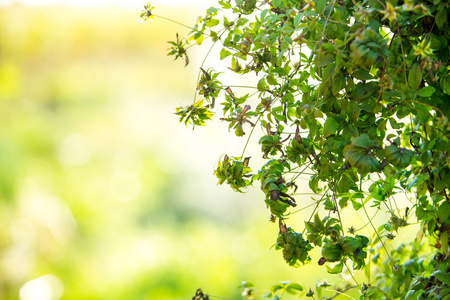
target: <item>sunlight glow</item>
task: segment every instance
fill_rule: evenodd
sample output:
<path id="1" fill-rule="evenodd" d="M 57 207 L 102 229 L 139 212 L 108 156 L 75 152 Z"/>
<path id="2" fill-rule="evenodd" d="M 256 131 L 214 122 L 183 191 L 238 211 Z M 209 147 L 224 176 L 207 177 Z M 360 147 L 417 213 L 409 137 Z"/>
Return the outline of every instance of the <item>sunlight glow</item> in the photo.
<path id="1" fill-rule="evenodd" d="M 248 265 L 257 260 L 261 253 L 260 242 L 257 237 L 249 233 L 245 233 L 235 239 L 232 244 L 232 254 L 235 260 L 240 263 Z"/>
<path id="2" fill-rule="evenodd" d="M 124 171 L 128 171 L 133 173 L 137 175 L 142 171 L 143 167 L 143 160 L 142 156 L 139 151 L 133 148 L 121 148 L 115 155 L 113 161 L 113 169 L 117 172 Z"/>
<path id="3" fill-rule="evenodd" d="M 113 198 L 119 201 L 128 202 L 135 199 L 139 195 L 141 188 L 141 183 L 139 177 L 135 173 L 128 171 L 120 171 L 114 173 L 110 181 L 110 192 Z"/>
<path id="4" fill-rule="evenodd" d="M 20 3 L 26 5 L 36 6 L 55 5 L 62 5 L 84 7 L 114 6 L 118 6 L 127 8 L 131 9 L 135 9 L 139 10 L 148 2 L 155 5 L 174 6 L 183 5 L 187 4 L 185 0 L 171 0 L 159 1 L 125 0 L 18 0 L 4 0 L 0 2 L 0 6 L 6 6 L 15 3 Z M 195 5 L 202 6 L 212 1 L 204 0 L 191 0 L 188 2 L 190 6 Z"/>
<path id="5" fill-rule="evenodd" d="M 60 160 L 62 164 L 72 166 L 77 166 L 82 165 L 88 162 L 90 158 L 89 142 L 85 136 L 80 134 L 71 134 L 65 138 L 62 142 L 60 152 Z"/>
<path id="6" fill-rule="evenodd" d="M 138 196 L 141 189 L 141 183 L 138 176 L 143 168 L 143 159 L 140 153 L 136 149 L 130 148 L 123 148 L 116 152 L 113 161 L 113 165 L 114 173 L 110 181 L 110 191 L 112 196 L 119 201 L 127 202 L 133 200 Z"/>
<path id="7" fill-rule="evenodd" d="M 53 275 L 46 275 L 30 281 L 23 285 L 19 292 L 19 296 L 21 300 L 59 300 L 63 293 L 63 285 L 60 279 Z"/>

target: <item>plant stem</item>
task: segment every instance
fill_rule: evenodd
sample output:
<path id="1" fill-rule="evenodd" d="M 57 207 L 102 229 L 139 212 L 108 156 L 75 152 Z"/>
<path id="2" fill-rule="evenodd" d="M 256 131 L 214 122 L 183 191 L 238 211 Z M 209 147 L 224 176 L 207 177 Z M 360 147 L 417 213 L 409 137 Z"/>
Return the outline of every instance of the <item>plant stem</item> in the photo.
<path id="1" fill-rule="evenodd" d="M 387 255 L 392 265 L 394 265 L 394 263 L 386 247 L 384 242 L 382 241 L 380 236 L 379 235 L 377 230 L 373 224 L 371 219 L 370 218 L 366 209 L 365 206 L 364 202 L 361 200 L 362 207 L 368 220 L 374 231 L 381 243 L 386 252 Z M 362 177 L 361 175 L 360 184 L 360 190 L 362 190 Z"/>
<path id="2" fill-rule="evenodd" d="M 347 291 L 354 288 L 358 288 L 360 286 L 358 285 L 354 285 L 356 286 L 352 286 L 348 287 L 342 291 L 341 292 L 339 291 L 334 291 L 337 293 L 329 299 L 333 299 L 342 294 L 347 296 L 349 295 L 343 294 Z"/>
<path id="3" fill-rule="evenodd" d="M 357 286 L 361 286 L 360 285 L 357 281 L 353 275 L 353 274 L 348 266 L 346 262 L 344 262 L 344 264 L 348 270 L 352 278 L 355 282 Z"/>
<path id="4" fill-rule="evenodd" d="M 191 27 L 179 22 L 172 19 L 157 15 L 153 14 L 151 14 L 155 17 L 156 17 L 172 22 L 187 28 L 192 30 L 196 30 L 195 29 Z"/>
<path id="5" fill-rule="evenodd" d="M 254 126 L 253 126 L 245 145 L 242 153 L 241 158 L 243 158 L 247 147 L 251 137 L 253 133 L 255 128 L 259 121 L 261 117 L 261 115 L 259 115 L 258 119 L 256 121 Z"/>

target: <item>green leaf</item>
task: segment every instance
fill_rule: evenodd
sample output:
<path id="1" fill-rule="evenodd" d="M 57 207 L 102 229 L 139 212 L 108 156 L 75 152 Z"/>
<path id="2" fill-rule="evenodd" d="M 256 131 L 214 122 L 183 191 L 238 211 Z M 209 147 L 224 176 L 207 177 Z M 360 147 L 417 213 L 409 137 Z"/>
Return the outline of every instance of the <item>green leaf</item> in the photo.
<path id="1" fill-rule="evenodd" d="M 358 83 L 355 90 L 352 94 L 354 100 L 358 101 L 366 98 L 373 94 L 375 90 L 374 85 L 371 83 Z"/>
<path id="2" fill-rule="evenodd" d="M 367 149 L 371 146 L 371 144 L 369 136 L 366 134 L 361 134 L 360 136 L 353 139 L 352 143 L 353 145 Z"/>
<path id="3" fill-rule="evenodd" d="M 272 4 L 274 8 L 278 8 L 280 6 L 283 1 L 284 0 L 272 0 Z"/>
<path id="4" fill-rule="evenodd" d="M 345 254 L 349 254 L 353 253 L 356 249 L 361 248 L 362 245 L 361 245 L 359 240 L 357 238 L 346 236 L 343 240 L 341 244 L 342 249 Z"/>
<path id="5" fill-rule="evenodd" d="M 303 291 L 304 288 L 299 284 L 297 283 L 292 283 L 288 285 L 286 289 L 286 292 L 292 295 L 296 295 L 299 292 Z"/>
<path id="6" fill-rule="evenodd" d="M 276 284 L 276 285 L 271 286 L 270 291 L 273 293 L 275 293 L 279 290 L 283 289 L 284 286 L 280 284 Z"/>
<path id="7" fill-rule="evenodd" d="M 435 20 L 437 26 L 441 29 L 443 29 L 445 24 L 446 22 L 447 24 L 447 14 L 446 7 L 441 6 L 440 10 L 439 11 L 436 15 Z"/>
<path id="8" fill-rule="evenodd" d="M 346 110 L 347 114 L 351 120 L 352 121 L 356 122 L 357 121 L 359 117 L 361 112 L 361 108 L 359 106 L 358 102 L 353 100 L 350 100 L 348 103 L 347 108 Z"/>
<path id="9" fill-rule="evenodd" d="M 220 52 L 220 59 L 222 60 L 232 54 L 231 53 L 231 52 L 227 50 L 224 47 Z"/>
<path id="10" fill-rule="evenodd" d="M 441 233 L 440 237 L 441 247 L 445 255 L 449 254 L 448 253 L 449 242 L 448 240 L 449 236 L 449 232 L 447 231 L 445 231 Z"/>
<path id="11" fill-rule="evenodd" d="M 203 34 L 199 33 L 201 34 L 196 35 L 198 34 L 195 35 L 195 41 L 197 45 L 201 45 L 203 41 Z"/>
<path id="12" fill-rule="evenodd" d="M 366 69 L 360 68 L 357 71 L 351 75 L 355 76 L 354 77 L 360 80 L 370 80 L 374 78 Z"/>
<path id="13" fill-rule="evenodd" d="M 367 149 L 360 146 L 354 145 L 348 145 L 344 147 L 343 153 L 345 157 L 352 167 L 356 167 L 359 174 L 364 175 L 368 173 L 380 171 L 381 167 L 380 163 L 370 150 Z"/>
<path id="14" fill-rule="evenodd" d="M 275 76 L 269 75 L 266 77 L 268 83 L 271 85 L 277 85 L 278 83 L 274 77 Z"/>
<path id="15" fill-rule="evenodd" d="M 424 292 L 422 291 L 409 290 L 405 297 L 405 300 L 413 300 L 420 299 L 419 296 Z"/>
<path id="16" fill-rule="evenodd" d="M 429 97 L 435 92 L 435 88 L 431 86 L 426 86 L 417 92 L 417 95 L 421 97 Z"/>
<path id="17" fill-rule="evenodd" d="M 320 218 L 318 213 L 316 213 L 314 219 L 314 223 L 316 227 L 322 230 L 323 230 L 324 226 L 324 225 L 321 219 Z"/>
<path id="18" fill-rule="evenodd" d="M 223 22 L 223 26 L 226 27 L 230 26 L 230 23 L 228 19 L 224 16 Z"/>
<path id="19" fill-rule="evenodd" d="M 341 193 L 347 193 L 350 189 L 350 185 L 349 181 L 348 176 L 342 176 L 338 183 L 338 192 Z"/>
<path id="20" fill-rule="evenodd" d="M 327 0 L 318 0 L 318 1 L 316 0 L 316 5 L 317 11 L 319 14 L 323 13 L 324 8 L 325 9 L 327 2 Z"/>
<path id="21" fill-rule="evenodd" d="M 335 74 L 336 64 L 333 63 L 324 68 L 324 69 L 322 73 L 322 82 L 325 83 L 330 80 L 330 79 L 334 77 Z"/>
<path id="22" fill-rule="evenodd" d="M 447 93 L 445 94 L 450 95 L 450 76 L 445 76 L 447 77 L 441 78 L 440 83 L 440 85 L 444 93 Z"/>
<path id="23" fill-rule="evenodd" d="M 335 62 L 336 61 L 335 56 L 327 54 L 318 54 L 316 57 L 316 63 L 318 67 L 323 67 Z"/>
<path id="24" fill-rule="evenodd" d="M 279 122 L 285 121 L 286 117 L 285 116 L 281 114 L 273 113 L 272 115 L 274 116 L 276 120 L 281 121 Z"/>
<path id="25" fill-rule="evenodd" d="M 396 145 L 390 145 L 384 149 L 384 153 L 386 160 L 394 166 L 400 168 L 406 168 L 410 163 L 412 159 L 414 154 L 411 150 L 395 146 Z"/>
<path id="26" fill-rule="evenodd" d="M 332 268 L 331 268 L 328 266 L 326 266 L 327 270 L 328 273 L 333 274 L 338 274 L 342 272 L 344 264 L 342 263 L 344 262 L 341 262 L 337 264 Z"/>
<path id="27" fill-rule="evenodd" d="M 257 86 L 258 91 L 261 91 L 262 92 L 266 90 L 267 88 L 266 82 L 264 78 L 262 78 L 258 81 Z"/>
<path id="28" fill-rule="evenodd" d="M 211 7 L 207 9 L 207 14 L 210 15 L 217 15 L 217 13 L 219 10 L 220 9 L 213 7 Z"/>
<path id="29" fill-rule="evenodd" d="M 413 90 L 418 90 L 419 87 L 422 80 L 422 71 L 419 65 L 420 64 L 415 63 L 412 67 L 409 72 L 408 78 L 408 82 L 411 88 L 415 89 Z"/>
<path id="30" fill-rule="evenodd" d="M 327 198 L 323 204 L 326 210 L 332 210 L 334 211 L 336 209 L 333 202 L 332 203 L 331 199 Z"/>
<path id="31" fill-rule="evenodd" d="M 355 210 L 356 211 L 357 211 L 363 207 L 363 204 L 362 204 L 358 201 L 352 199 L 352 201 L 351 199 L 352 205 Z"/>
<path id="32" fill-rule="evenodd" d="M 433 276 L 440 281 L 448 285 L 450 285 L 450 273 L 444 273 L 444 272 L 440 270 L 431 274 L 431 276 Z"/>
<path id="33" fill-rule="evenodd" d="M 294 27 L 296 27 L 300 24 L 301 20 L 301 19 L 303 16 L 303 14 L 299 13 L 298 13 L 294 19 Z"/>
<path id="34" fill-rule="evenodd" d="M 208 19 L 210 20 L 206 21 L 205 26 L 208 27 L 213 27 L 219 24 L 221 22 L 217 19 Z"/>
<path id="35" fill-rule="evenodd" d="M 326 243 L 322 248 L 322 256 L 329 262 L 335 262 L 340 260 L 342 256 L 342 249 L 336 244 L 332 244 Z"/>
<path id="36" fill-rule="evenodd" d="M 440 223 L 443 223 L 447 221 L 450 215 L 450 203 L 444 200 L 437 210 L 437 214 Z"/>
<path id="37" fill-rule="evenodd" d="M 368 21 L 368 26 L 369 26 L 375 31 L 373 32 L 378 32 L 379 30 L 380 25 L 378 21 L 373 19 L 372 19 Z"/>
<path id="38" fill-rule="evenodd" d="M 323 132 L 325 138 L 329 136 L 337 133 L 337 129 L 339 125 L 337 121 L 332 117 L 329 117 L 325 122 Z"/>
<path id="39" fill-rule="evenodd" d="M 340 76 L 336 78 L 331 82 L 332 87 L 332 91 L 333 95 L 336 95 L 344 88 L 345 84 L 345 77 L 341 76 Z"/>
<path id="40" fill-rule="evenodd" d="M 379 123 L 377 127 L 378 131 L 383 132 L 386 130 L 387 123 L 387 119 L 382 120 L 380 123 Z"/>

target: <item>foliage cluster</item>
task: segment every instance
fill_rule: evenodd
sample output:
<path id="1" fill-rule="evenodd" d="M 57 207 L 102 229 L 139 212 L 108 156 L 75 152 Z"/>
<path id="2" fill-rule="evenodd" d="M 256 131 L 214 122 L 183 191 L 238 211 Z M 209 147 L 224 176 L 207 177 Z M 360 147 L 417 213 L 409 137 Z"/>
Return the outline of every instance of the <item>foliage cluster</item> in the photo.
<path id="1" fill-rule="evenodd" d="M 364 269 L 367 282 L 353 286 L 360 290 L 361 299 L 450 299 L 449 233 L 450 229 L 450 141 L 450 103 L 449 26 L 450 2 L 438 0 L 222 0 L 200 17 L 186 38 L 173 42 L 170 55 L 187 58 L 186 48 L 210 38 L 213 44 L 221 47 L 220 56 L 230 71 L 242 75 L 252 74 L 257 76 L 253 93 L 240 96 L 220 80 L 217 72 L 212 68 L 205 71 L 202 66 L 197 90 L 201 100 L 188 108 L 178 108 L 177 113 L 184 122 L 202 126 L 214 112 L 216 98 L 221 97 L 222 119 L 239 138 L 250 130 L 249 140 L 255 128 L 260 127 L 265 134 L 260 138 L 261 153 L 266 162 L 263 166 L 252 166 L 244 155 L 231 159 L 226 155 L 215 171 L 221 185 L 224 181 L 237 191 L 259 182 L 273 222 L 278 223 L 279 231 L 275 247 L 283 251 L 283 256 L 288 264 L 298 266 L 311 260 L 309 253 L 314 247 L 320 247 L 322 255 L 318 263 L 334 274 Z M 298 177 L 309 176 L 309 187 L 315 195 L 315 209 L 309 220 L 304 220 L 304 229 L 287 227 L 287 223 L 296 224 L 292 208 L 298 206 L 295 199 Z M 403 243 L 394 251 L 388 251 L 386 243 L 395 238 L 399 230 L 412 224 L 420 224 L 416 238 L 409 243 Z M 366 217 L 366 226 L 372 229 L 373 236 L 366 236 L 343 220 L 341 212 L 350 210 Z M 375 224 L 375 216 L 380 211 L 390 216 L 386 222 Z M 402 194 L 407 200 L 405 205 L 399 200 Z M 145 15 L 153 15 L 149 9 Z"/>

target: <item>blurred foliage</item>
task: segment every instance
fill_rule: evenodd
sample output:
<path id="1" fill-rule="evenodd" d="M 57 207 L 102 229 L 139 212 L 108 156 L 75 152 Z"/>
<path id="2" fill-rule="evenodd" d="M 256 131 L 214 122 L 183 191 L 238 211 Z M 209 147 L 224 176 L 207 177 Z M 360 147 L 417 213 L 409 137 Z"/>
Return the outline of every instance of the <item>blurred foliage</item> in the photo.
<path id="1" fill-rule="evenodd" d="M 32 8 L 16 5 L 1 9 L 0 28 L 0 199 L 0 299 L 188 299 L 198 285 L 218 294 L 240 295 L 236 283 L 252 275 L 252 280 L 265 286 L 279 279 L 279 273 L 290 277 L 299 275 L 278 262 L 274 251 L 270 251 L 272 231 L 261 221 L 254 221 L 251 217 L 257 204 L 244 204 L 231 201 L 229 195 L 218 187 L 208 193 L 193 174 L 203 167 L 209 174 L 215 166 L 199 154 L 189 153 L 192 143 L 191 130 L 176 130 L 177 117 L 172 115 L 172 105 L 196 82 L 190 76 L 189 66 L 184 73 L 175 65 L 169 66 L 163 50 L 168 47 L 166 31 L 175 29 L 167 24 L 155 25 L 151 31 L 135 22 L 135 11 L 113 8 L 36 7 Z M 181 19 L 190 17 L 180 8 L 170 10 Z M 226 206 L 220 203 L 221 197 L 228 197 Z M 296 278 L 302 283 L 312 280 Z M 258 263 L 250 268 L 248 264 L 253 261 Z"/>

